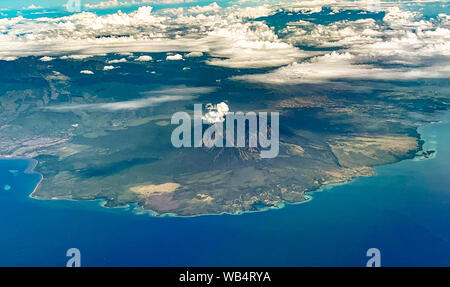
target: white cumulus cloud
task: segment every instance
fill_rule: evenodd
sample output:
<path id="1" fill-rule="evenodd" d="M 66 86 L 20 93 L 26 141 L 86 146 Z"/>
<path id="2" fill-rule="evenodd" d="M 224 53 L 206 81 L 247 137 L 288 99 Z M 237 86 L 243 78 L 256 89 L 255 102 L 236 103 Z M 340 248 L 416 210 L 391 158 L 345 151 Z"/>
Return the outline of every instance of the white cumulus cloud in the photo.
<path id="1" fill-rule="evenodd" d="M 187 54 L 186 53 L 185 58 L 199 57 L 202 57 L 203 55 L 203 53 L 201 52 L 191 52 Z"/>
<path id="2" fill-rule="evenodd" d="M 122 58 L 120 59 L 108 60 L 107 63 L 110 64 L 125 63 L 127 62 L 127 59 L 126 58 Z"/>
<path id="3" fill-rule="evenodd" d="M 179 54 L 175 54 L 173 55 L 168 55 L 166 56 L 166 60 L 174 61 L 177 60 L 183 60 L 183 56 Z"/>
<path id="4" fill-rule="evenodd" d="M 142 55 L 144 56 L 140 56 L 134 60 L 136 61 L 140 61 L 142 62 L 147 61 L 151 61 L 154 59 L 151 56 L 147 55 Z"/>
<path id="5" fill-rule="evenodd" d="M 43 62 L 47 62 L 55 60 L 54 59 L 54 58 L 47 56 L 43 56 L 45 57 L 41 57 L 39 60 Z"/>

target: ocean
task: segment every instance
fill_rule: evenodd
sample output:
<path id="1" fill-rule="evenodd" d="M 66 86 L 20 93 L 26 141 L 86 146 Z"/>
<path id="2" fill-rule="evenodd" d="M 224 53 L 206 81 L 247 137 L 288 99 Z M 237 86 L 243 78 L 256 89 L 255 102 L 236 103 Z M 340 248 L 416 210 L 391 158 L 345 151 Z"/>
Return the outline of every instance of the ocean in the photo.
<path id="1" fill-rule="evenodd" d="M 368 178 L 359 178 L 349 183 L 327 188 L 312 194 L 313 199 L 306 203 L 286 206 L 280 209 L 237 215 L 215 215 L 183 218 L 179 217 L 155 217 L 135 214 L 124 208 L 109 209 L 101 207 L 100 201 L 90 202 L 36 200 L 29 197 L 41 177 L 37 173 L 26 173 L 31 161 L 18 159 L 0 160 L 0 266 L 65 266 L 68 259 L 65 252 L 70 248 L 78 248 L 81 253 L 81 266 L 365 266 L 368 259 L 365 252 L 370 248 L 378 248 L 381 253 L 381 266 L 450 266 L 450 151 L 450 117 L 447 113 L 442 122 L 419 127 L 419 131 L 425 141 L 425 149 L 437 150 L 434 157 L 423 160 L 408 160 L 376 168 L 376 176 Z"/>

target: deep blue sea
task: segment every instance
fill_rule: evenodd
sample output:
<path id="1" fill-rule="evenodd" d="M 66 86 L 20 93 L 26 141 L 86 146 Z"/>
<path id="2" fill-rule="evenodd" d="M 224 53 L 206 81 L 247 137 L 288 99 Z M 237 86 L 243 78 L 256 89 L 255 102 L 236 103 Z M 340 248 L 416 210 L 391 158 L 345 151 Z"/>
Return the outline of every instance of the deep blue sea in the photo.
<path id="1" fill-rule="evenodd" d="M 363 178 L 313 194 L 313 200 L 303 204 L 287 206 L 281 209 L 240 215 L 223 215 L 182 218 L 136 215 L 123 209 L 109 209 L 101 207 L 99 202 L 45 201 L 28 198 L 40 177 L 36 174 L 24 173 L 30 163 L 24 160 L 0 160 L 0 266 L 66 266 L 66 250 L 73 247 L 80 249 L 82 266 L 306 266 L 365 266 L 367 249 L 374 247 L 381 250 L 381 265 L 386 266 L 450 266 L 450 149 L 450 118 L 447 114 L 445 122 L 425 126 L 418 129 L 426 142 L 425 149 L 437 149 L 436 157 L 425 160 L 409 160 L 376 168 L 377 175 L 369 178 Z"/>

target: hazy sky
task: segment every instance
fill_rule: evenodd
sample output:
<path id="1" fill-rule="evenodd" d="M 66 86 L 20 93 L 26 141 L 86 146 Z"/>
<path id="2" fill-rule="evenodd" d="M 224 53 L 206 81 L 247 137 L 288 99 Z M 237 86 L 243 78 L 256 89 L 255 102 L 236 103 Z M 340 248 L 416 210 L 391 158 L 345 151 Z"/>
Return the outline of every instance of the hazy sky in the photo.
<path id="1" fill-rule="evenodd" d="M 0 12 L 3 10 L 30 10 L 29 7 L 50 8 L 65 7 L 68 1 L 77 1 L 75 0 L 0 0 Z M 219 3 L 222 6 L 228 6 L 225 4 L 232 1 L 224 0 L 182 0 L 174 1 L 170 3 L 166 3 L 162 0 L 163 3 L 157 3 L 153 3 L 153 5 L 149 3 L 146 5 L 157 6 L 190 6 L 199 4 L 202 5 L 206 5 L 215 2 Z M 82 8 L 86 4 L 95 4 L 101 2 L 108 2 L 112 0 L 79 0 Z M 116 1 L 122 2 L 126 2 L 130 3 L 134 0 L 118 0 Z M 123 6 L 110 7 L 113 8 L 123 8 Z M 135 0 L 136 2 L 140 2 L 143 0 Z M 158 2 L 158 0 L 154 1 Z"/>
<path id="2" fill-rule="evenodd" d="M 28 7 L 31 5 L 39 6 L 40 7 L 47 8 L 62 7 L 69 0 L 1 0 L 0 3 L 0 9 L 2 8 L 13 9 L 20 9 Z M 108 0 L 80 0 L 82 4 L 91 3 L 96 3 L 106 1 Z M 124 0 L 118 0 L 121 1 L 126 1 Z"/>

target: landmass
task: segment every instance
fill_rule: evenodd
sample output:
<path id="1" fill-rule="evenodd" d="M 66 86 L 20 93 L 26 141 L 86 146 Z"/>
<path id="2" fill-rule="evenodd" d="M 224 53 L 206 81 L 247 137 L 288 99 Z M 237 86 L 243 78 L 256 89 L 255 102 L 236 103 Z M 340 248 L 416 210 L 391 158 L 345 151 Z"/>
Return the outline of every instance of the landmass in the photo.
<path id="1" fill-rule="evenodd" d="M 279 87 L 239 83 L 230 79 L 231 70 L 197 63 L 207 79 L 192 78 L 181 69 L 167 69 L 157 74 L 148 74 L 137 82 L 136 77 L 143 77 L 141 69 L 153 70 L 154 62 L 127 63 L 128 73 L 112 76 L 101 70 L 104 64 L 122 56 L 112 54 L 83 60 L 54 60 L 50 66 L 33 57 L 22 58 L 16 61 L 0 63 L 7 72 L 0 75 L 0 116 L 0 155 L 5 158 L 10 157 L 32 158 L 38 161 L 35 170 L 43 176 L 42 182 L 31 196 L 37 199 L 105 200 L 105 207 L 116 207 L 130 204 L 158 215 L 170 214 L 180 216 L 229 213 L 234 214 L 277 207 L 285 203 L 299 203 L 309 199 L 308 195 L 325 185 L 346 182 L 354 178 L 374 175 L 374 167 L 415 157 L 422 148 L 422 143 L 416 127 L 435 120 L 437 111 L 447 109 L 450 97 L 445 90 L 422 88 L 418 86 L 407 88 L 395 86 L 390 83 L 380 83 L 375 91 L 363 92 L 352 89 L 334 89 L 328 85 L 310 85 Z M 271 159 L 260 159 L 252 150 L 228 148 L 174 148 L 169 139 L 174 126 L 170 124 L 171 115 L 178 111 L 192 112 L 194 103 L 216 103 L 225 99 L 232 111 L 278 111 L 280 115 L 280 151 L 278 157 Z M 170 101 L 140 109 L 114 111 L 97 109 L 70 109 L 74 105 L 94 105 L 98 103 L 127 101 L 141 98 L 148 93 L 169 94 L 188 80 L 192 86 L 181 86 L 184 91 L 194 88 L 202 92 L 182 100 Z M 84 68 L 95 72 L 95 81 L 88 77 L 94 76 L 79 74 Z M 215 85 L 204 87 L 205 80 Z M 158 59 L 158 54 L 152 54 L 153 59 Z M 432 154 L 423 152 L 425 158 Z"/>

